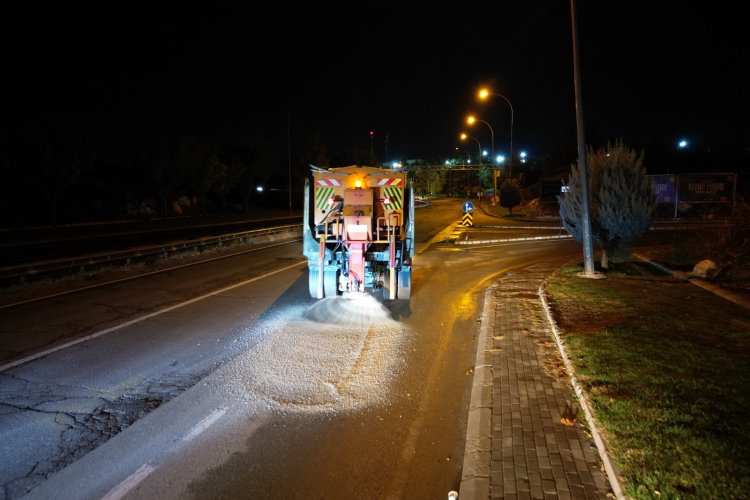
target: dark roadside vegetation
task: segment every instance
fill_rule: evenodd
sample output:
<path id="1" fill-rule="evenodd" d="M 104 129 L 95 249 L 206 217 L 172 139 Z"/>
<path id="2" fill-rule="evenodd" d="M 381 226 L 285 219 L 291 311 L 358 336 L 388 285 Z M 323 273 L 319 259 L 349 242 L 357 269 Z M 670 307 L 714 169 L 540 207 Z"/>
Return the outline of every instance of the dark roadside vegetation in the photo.
<path id="1" fill-rule="evenodd" d="M 668 498 L 748 498 L 750 486 L 750 429 L 748 417 L 750 408 L 750 310 L 686 281 L 684 275 L 664 273 L 665 267 L 690 273 L 695 263 L 708 257 L 717 262 L 717 274 L 707 280 L 747 299 L 750 268 L 746 259 L 750 233 L 745 226 L 735 224 L 708 234 L 681 235 L 668 245 L 635 247 L 636 254 L 651 259 L 651 263 L 633 257 L 625 262 L 610 265 L 603 280 L 579 278 L 584 262 L 571 262 L 548 279 L 544 289 L 578 378 L 592 406 L 593 412 L 623 480 L 626 495 L 637 499 Z"/>
<path id="2" fill-rule="evenodd" d="M 185 244 L 193 241 L 197 242 L 213 236 L 239 234 L 277 225 L 299 224 L 302 212 L 270 208 L 262 208 L 248 214 L 214 214 L 202 216 L 171 217 L 166 219 L 138 220 L 63 225 L 53 228 L 46 226 L 21 230 L 1 230 L 0 257 L 0 306 L 16 303 L 125 278 L 139 273 L 156 271 L 230 254 L 250 248 L 251 244 L 229 238 L 219 246 Z M 161 245 L 175 248 L 167 254 L 145 252 Z M 127 255 L 141 255 L 126 262 L 120 258 L 109 260 L 109 256 L 123 252 Z M 42 271 L 47 264 L 52 264 L 56 271 Z"/>
<path id="3" fill-rule="evenodd" d="M 11 230 L 0 230 L 0 257 L 5 266 L 49 259 L 70 257 L 135 247 L 141 245 L 151 245 L 250 230 L 266 227 L 270 224 L 291 224 L 301 222 L 301 210 L 270 209 L 260 208 L 248 213 L 218 214 L 162 218 L 147 220 L 126 220 L 62 225 L 54 228 L 45 226 Z"/>

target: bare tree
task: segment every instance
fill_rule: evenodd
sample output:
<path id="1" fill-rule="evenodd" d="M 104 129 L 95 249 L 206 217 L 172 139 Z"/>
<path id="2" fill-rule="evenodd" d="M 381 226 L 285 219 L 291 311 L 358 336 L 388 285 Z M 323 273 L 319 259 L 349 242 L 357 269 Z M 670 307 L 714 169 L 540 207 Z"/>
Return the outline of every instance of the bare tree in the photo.
<path id="1" fill-rule="evenodd" d="M 213 185 L 217 178 L 218 166 L 219 161 L 213 145 L 209 143 L 203 143 L 194 138 L 184 141 L 180 146 L 178 156 L 178 160 L 184 176 L 187 186 L 198 199 L 201 205 L 201 212 L 206 215 L 206 195 Z"/>
<path id="2" fill-rule="evenodd" d="M 244 212 L 248 213 L 250 204 L 250 199 L 255 192 L 258 184 L 265 183 L 274 169 L 278 167 L 275 161 L 272 145 L 265 136 L 259 135 L 254 135 L 249 137 L 240 155 L 240 160 L 243 167 L 238 183 L 243 198 Z"/>
<path id="3" fill-rule="evenodd" d="M 234 157 L 228 160 L 224 159 L 219 160 L 217 166 L 216 179 L 213 186 L 213 191 L 219 195 L 221 202 L 223 212 L 227 213 L 226 199 L 231 190 L 238 186 L 240 180 L 246 167 L 239 158 Z"/>
<path id="4" fill-rule="evenodd" d="M 53 227 L 57 227 L 59 205 L 60 201 L 67 190 L 76 183 L 83 172 L 93 167 L 94 161 L 94 150 L 83 135 L 77 134 L 53 120 L 48 120 L 43 126 L 33 131 L 27 138 L 26 147 L 23 151 L 22 156 L 15 159 L 20 163 L 16 166 L 23 169 L 28 183 L 41 191 L 49 204 L 50 221 Z"/>
<path id="5" fill-rule="evenodd" d="M 147 185 L 153 188 L 159 200 L 161 207 L 162 216 L 165 220 L 169 214 L 169 203 L 176 196 L 183 181 L 183 174 L 173 149 L 163 142 L 149 145 L 143 155 L 143 164 L 145 167 L 144 177 Z"/>

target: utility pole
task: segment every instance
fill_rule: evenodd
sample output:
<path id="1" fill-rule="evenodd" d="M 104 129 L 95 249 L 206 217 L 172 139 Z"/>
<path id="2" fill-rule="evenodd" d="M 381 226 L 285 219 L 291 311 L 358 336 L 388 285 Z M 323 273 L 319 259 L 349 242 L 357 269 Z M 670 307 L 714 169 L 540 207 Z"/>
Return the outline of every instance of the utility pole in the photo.
<path id="1" fill-rule="evenodd" d="M 289 214 L 291 218 L 292 212 L 292 190 L 291 167 L 291 151 L 290 116 L 290 107 L 288 107 L 287 133 L 288 137 L 288 184 L 289 206 Z"/>
<path id="2" fill-rule="evenodd" d="M 575 4 L 575 0 L 570 0 L 571 10 L 573 45 L 575 98 L 576 106 L 578 149 L 580 179 L 582 192 L 582 223 L 584 263 L 584 275 L 588 277 L 595 275 L 593 252 L 593 245 L 590 214 L 590 198 L 586 158 L 585 137 L 581 85 L 577 30 L 577 20 Z"/>

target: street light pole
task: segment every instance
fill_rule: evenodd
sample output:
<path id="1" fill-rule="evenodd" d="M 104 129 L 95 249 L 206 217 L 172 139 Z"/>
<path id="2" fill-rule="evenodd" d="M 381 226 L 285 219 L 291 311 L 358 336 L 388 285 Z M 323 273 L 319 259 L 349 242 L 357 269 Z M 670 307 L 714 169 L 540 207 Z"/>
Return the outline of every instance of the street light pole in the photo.
<path id="1" fill-rule="evenodd" d="M 472 115 L 467 117 L 467 122 L 470 126 L 474 124 L 474 122 L 480 122 L 486 125 L 490 129 L 491 135 L 491 146 L 492 156 L 494 159 L 494 131 L 490 124 L 483 120 L 478 119 Z"/>
<path id="2" fill-rule="evenodd" d="M 472 115 L 467 117 L 467 123 L 470 125 L 477 121 L 484 123 L 490 130 L 491 134 L 492 165 L 493 169 L 492 171 L 493 179 L 493 206 L 497 195 L 497 180 L 495 160 L 494 139 L 494 131 L 490 124 L 483 120 L 478 119 Z"/>
<path id="3" fill-rule="evenodd" d="M 582 192 L 581 196 L 582 200 L 582 232 L 584 260 L 584 276 L 589 277 L 596 275 L 593 254 L 593 240 L 590 211 L 590 198 L 586 160 L 585 133 L 583 117 L 583 111 L 580 68 L 577 29 L 577 14 L 574 0 L 570 0 L 573 46 L 574 74 L 575 102 L 577 130 L 579 171 Z"/>
<path id="4" fill-rule="evenodd" d="M 509 174 L 509 178 L 512 177 L 513 148 L 513 139 L 514 117 L 514 112 L 513 107 L 509 99 L 503 95 L 498 93 L 492 93 L 485 89 L 481 89 L 479 92 L 479 99 L 484 100 L 490 95 L 501 97 L 503 99 L 507 102 L 510 108 L 511 113 L 510 132 L 510 143 Z"/>
<path id="5" fill-rule="evenodd" d="M 468 138 L 469 138 L 473 140 L 477 143 L 478 147 L 478 150 L 479 158 L 478 164 L 481 168 L 481 165 L 482 151 L 480 142 L 475 138 L 464 133 L 462 133 L 460 137 L 462 141 L 467 139 Z"/>
<path id="6" fill-rule="evenodd" d="M 288 191 L 289 211 L 290 218 L 292 214 L 292 199 L 291 160 L 291 135 L 290 128 L 291 130 L 290 119 L 290 109 L 288 108 L 287 130 L 288 148 Z"/>

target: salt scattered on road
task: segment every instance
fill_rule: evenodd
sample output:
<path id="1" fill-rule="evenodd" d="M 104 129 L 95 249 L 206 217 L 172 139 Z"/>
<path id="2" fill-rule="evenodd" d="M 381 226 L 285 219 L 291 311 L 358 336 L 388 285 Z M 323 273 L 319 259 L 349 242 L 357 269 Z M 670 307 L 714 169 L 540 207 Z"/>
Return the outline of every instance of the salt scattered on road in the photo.
<path id="1" fill-rule="evenodd" d="M 308 309 L 287 310 L 286 316 L 263 322 L 247 334 L 259 341 L 233 361 L 230 373 L 225 374 L 228 388 L 236 398 L 250 402 L 261 400 L 278 410 L 301 411 L 345 411 L 369 405 L 387 403 L 391 382 L 403 366 L 405 345 L 410 335 L 407 327 L 393 320 L 385 307 L 373 297 L 368 296 L 352 300 L 337 297 L 318 301 Z"/>

